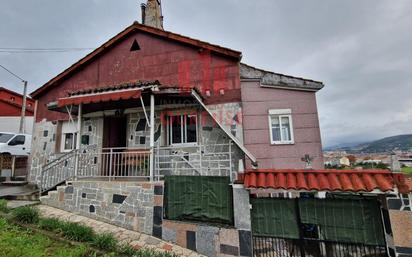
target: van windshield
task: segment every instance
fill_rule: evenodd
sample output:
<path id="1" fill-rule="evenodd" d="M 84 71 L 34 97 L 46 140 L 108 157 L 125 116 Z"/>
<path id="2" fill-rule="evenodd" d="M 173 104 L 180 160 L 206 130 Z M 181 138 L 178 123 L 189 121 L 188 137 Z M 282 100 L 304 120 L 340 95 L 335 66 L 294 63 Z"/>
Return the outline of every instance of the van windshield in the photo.
<path id="1" fill-rule="evenodd" d="M 14 135 L 12 134 L 0 133 L 0 143 L 7 143 Z"/>

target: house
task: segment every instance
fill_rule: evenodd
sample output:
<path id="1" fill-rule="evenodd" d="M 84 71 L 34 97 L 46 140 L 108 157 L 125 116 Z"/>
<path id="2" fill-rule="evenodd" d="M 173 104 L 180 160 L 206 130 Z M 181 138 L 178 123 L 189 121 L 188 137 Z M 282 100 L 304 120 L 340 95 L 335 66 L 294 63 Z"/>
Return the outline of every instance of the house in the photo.
<path id="1" fill-rule="evenodd" d="M 19 133 L 20 120 L 21 116 L 22 108 L 23 96 L 20 94 L 4 87 L 0 87 L 0 132 L 6 132 Z M 33 126 L 34 104 L 36 103 L 30 98 L 26 98 L 26 101 L 25 126 L 24 128 L 25 132 L 31 134 Z"/>
<path id="2" fill-rule="evenodd" d="M 386 194 L 398 197 L 399 192 L 407 193 L 401 175 L 385 171 L 346 171 L 324 170 L 315 93 L 324 87 L 321 82 L 270 72 L 241 63 L 241 52 L 163 30 L 163 26 L 159 1 L 149 0 L 142 6 L 143 24 L 135 22 L 98 48 L 36 90 L 31 94 L 37 105 L 32 148 L 30 181 L 39 185 L 42 203 L 145 233 L 196 251 L 207 256 L 259 256 L 269 254 L 273 256 L 293 256 L 307 254 L 313 256 L 335 256 L 345 251 L 384 254 L 389 251 L 384 237 L 393 235 L 382 224 L 380 207 L 387 204 Z M 327 215 L 317 217 L 316 213 L 330 214 L 334 212 L 338 215 L 334 222 L 328 222 Z M 346 217 L 356 218 L 356 223 Z"/>

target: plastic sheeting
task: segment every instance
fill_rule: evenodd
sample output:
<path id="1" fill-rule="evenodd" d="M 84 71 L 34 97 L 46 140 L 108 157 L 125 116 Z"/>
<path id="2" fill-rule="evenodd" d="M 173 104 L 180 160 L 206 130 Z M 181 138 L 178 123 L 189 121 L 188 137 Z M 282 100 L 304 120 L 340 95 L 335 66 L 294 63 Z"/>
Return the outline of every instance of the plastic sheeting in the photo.
<path id="1" fill-rule="evenodd" d="M 165 176 L 165 211 L 167 219 L 180 220 L 190 220 L 229 224 L 233 224 L 233 193 L 229 177 L 201 176 Z"/>

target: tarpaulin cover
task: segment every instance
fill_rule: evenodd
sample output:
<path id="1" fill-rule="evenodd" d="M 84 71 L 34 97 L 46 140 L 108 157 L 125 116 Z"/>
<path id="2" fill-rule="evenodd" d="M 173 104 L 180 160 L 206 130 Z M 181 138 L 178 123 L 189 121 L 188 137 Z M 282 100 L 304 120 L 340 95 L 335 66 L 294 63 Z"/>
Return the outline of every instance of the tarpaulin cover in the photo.
<path id="1" fill-rule="evenodd" d="M 165 211 L 167 219 L 182 220 L 192 220 L 208 222 L 214 222 L 228 224 L 233 224 L 233 194 L 229 177 L 201 176 L 165 176 Z"/>
<path id="2" fill-rule="evenodd" d="M 284 238 L 299 239 L 299 234 L 296 212 L 296 206 L 294 200 L 288 199 L 259 198 L 258 198 L 251 198 L 252 208 L 251 212 L 252 220 L 252 231 L 254 235 L 265 236 L 271 236 Z"/>
<path id="3" fill-rule="evenodd" d="M 298 210 L 296 207 L 296 199 L 256 198 L 258 199 L 251 199 L 252 207 L 251 213 L 252 217 L 252 230 L 255 235 L 278 237 L 295 239 L 299 238 L 299 225 L 298 215 L 300 215 L 300 222 L 306 224 L 313 224 L 317 225 L 319 232 L 319 239 L 324 240 L 355 243 L 360 243 L 372 245 L 385 245 L 383 234 L 383 228 L 380 213 L 380 209 L 376 199 L 307 199 L 300 198 L 298 201 Z"/>
<path id="4" fill-rule="evenodd" d="M 380 210 L 377 200 L 371 200 L 361 199 L 357 200 L 343 199 L 299 199 L 299 207 L 302 223 L 317 224 L 319 227 L 321 239 L 336 241 L 370 244 L 373 245 L 384 245 L 383 231 Z"/>

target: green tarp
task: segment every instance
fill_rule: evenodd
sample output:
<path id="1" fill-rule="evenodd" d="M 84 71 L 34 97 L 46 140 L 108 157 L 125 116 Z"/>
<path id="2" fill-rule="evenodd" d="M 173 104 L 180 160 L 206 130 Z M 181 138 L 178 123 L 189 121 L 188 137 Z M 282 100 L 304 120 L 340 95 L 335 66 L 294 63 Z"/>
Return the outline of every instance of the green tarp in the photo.
<path id="1" fill-rule="evenodd" d="M 180 220 L 191 220 L 209 222 L 215 222 L 233 225 L 233 194 L 229 177 L 201 176 L 165 176 L 165 211 L 167 219 Z"/>
<path id="2" fill-rule="evenodd" d="M 296 199 L 256 198 L 258 199 L 251 199 L 252 207 L 252 230 L 255 235 L 299 239 L 298 216 L 302 224 L 313 224 L 317 225 L 319 232 L 319 239 L 326 240 L 343 242 L 360 243 L 374 245 L 385 245 L 380 210 L 377 200 L 363 199 L 356 200 L 352 199 L 298 199 L 298 210 L 296 204 Z"/>
<path id="3" fill-rule="evenodd" d="M 252 220 L 252 229 L 254 235 L 265 236 L 272 236 L 284 238 L 299 239 L 299 234 L 295 203 L 293 200 L 287 199 L 258 198 L 251 198 L 252 208 L 251 212 Z"/>
<path id="4" fill-rule="evenodd" d="M 377 200 L 359 200 L 337 199 L 300 199 L 299 204 L 300 215 L 302 223 L 315 224 L 319 226 L 320 234 L 321 239 L 345 242 L 361 243 L 373 245 L 385 245 L 382 226 L 380 210 Z"/>

